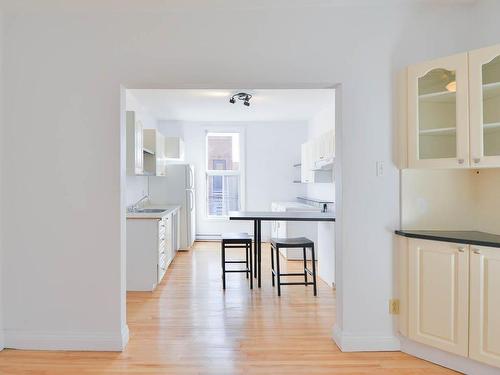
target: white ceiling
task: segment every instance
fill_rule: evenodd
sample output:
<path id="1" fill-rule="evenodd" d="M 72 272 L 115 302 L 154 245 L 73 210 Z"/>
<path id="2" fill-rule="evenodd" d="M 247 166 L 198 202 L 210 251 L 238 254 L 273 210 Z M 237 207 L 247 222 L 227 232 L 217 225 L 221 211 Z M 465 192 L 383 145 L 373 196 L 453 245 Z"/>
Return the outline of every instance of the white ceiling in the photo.
<path id="1" fill-rule="evenodd" d="M 181 121 L 246 121 L 250 122 L 257 121 L 307 121 L 327 106 L 334 104 L 334 91 L 330 89 L 287 89 L 271 90 L 267 89 L 255 90 L 215 90 L 207 89 L 193 90 L 187 89 L 167 90 L 149 89 L 147 90 L 128 90 L 127 95 L 132 95 L 143 111 L 147 111 L 158 120 Z M 246 92 L 253 95 L 250 107 L 244 106 L 242 101 L 237 100 L 235 104 L 229 103 L 230 97 L 239 92 Z"/>

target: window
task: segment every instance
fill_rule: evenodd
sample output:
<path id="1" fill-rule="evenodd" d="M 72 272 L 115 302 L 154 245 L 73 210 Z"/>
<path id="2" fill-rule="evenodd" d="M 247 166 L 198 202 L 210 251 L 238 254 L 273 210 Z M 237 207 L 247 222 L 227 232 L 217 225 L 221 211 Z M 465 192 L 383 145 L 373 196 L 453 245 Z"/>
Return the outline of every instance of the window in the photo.
<path id="1" fill-rule="evenodd" d="M 229 211 L 242 210 L 242 185 L 241 140 L 240 133 L 207 132 L 206 137 L 206 183 L 207 205 L 207 217 L 223 217 L 227 216 Z"/>

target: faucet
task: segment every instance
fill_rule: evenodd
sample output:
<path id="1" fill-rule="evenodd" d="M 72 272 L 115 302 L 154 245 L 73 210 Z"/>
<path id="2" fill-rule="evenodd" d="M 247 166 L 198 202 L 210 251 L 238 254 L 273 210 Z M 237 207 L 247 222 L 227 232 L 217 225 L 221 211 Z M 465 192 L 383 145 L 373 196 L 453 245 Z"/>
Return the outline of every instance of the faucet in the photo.
<path id="1" fill-rule="evenodd" d="M 141 203 L 146 200 L 150 200 L 149 195 L 144 195 L 143 197 L 139 199 L 136 203 L 129 207 L 129 211 L 132 212 L 134 212 L 138 210 Z"/>

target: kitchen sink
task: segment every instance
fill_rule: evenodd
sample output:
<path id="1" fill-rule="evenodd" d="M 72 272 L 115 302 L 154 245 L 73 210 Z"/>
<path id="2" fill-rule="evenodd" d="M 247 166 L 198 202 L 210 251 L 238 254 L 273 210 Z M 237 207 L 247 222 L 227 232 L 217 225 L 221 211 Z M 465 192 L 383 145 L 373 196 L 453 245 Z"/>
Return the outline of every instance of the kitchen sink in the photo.
<path id="1" fill-rule="evenodd" d="M 160 213 L 166 211 L 165 209 L 138 209 L 134 212 L 139 213 Z"/>

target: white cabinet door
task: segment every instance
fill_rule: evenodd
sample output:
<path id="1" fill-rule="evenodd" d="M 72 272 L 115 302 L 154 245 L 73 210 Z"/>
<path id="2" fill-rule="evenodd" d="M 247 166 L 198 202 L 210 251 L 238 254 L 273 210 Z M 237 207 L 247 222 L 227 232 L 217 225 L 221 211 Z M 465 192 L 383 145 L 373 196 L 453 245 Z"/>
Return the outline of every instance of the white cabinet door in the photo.
<path id="1" fill-rule="evenodd" d="M 159 176 L 165 176 L 166 174 L 165 151 L 165 137 L 161 134 L 157 132 L 156 137 L 156 148 L 155 152 L 156 156 L 156 175 Z"/>
<path id="2" fill-rule="evenodd" d="M 139 175 L 143 174 L 143 127 L 141 122 L 136 119 L 135 111 L 126 111 L 126 146 L 127 164 L 126 162 L 127 175 Z"/>
<path id="3" fill-rule="evenodd" d="M 490 365 L 500 367 L 500 249 L 475 246 L 471 246 L 470 289 L 470 341 L 469 354 L 470 358 L 486 363 Z"/>
<path id="4" fill-rule="evenodd" d="M 468 103 L 468 53 L 464 53 L 411 66 L 408 69 L 408 160 L 410 168 L 461 168 L 469 166 L 469 126 Z"/>
<path id="5" fill-rule="evenodd" d="M 483 167 L 500 166 L 500 45 L 480 49 L 469 53 L 469 79 L 470 101 L 470 140 L 471 166 L 476 167 Z"/>
<path id="6" fill-rule="evenodd" d="M 428 345 L 462 356 L 468 356 L 468 309 L 469 255 L 468 246 L 443 242 L 409 239 L 409 334 L 410 338 L 421 343 Z"/>

